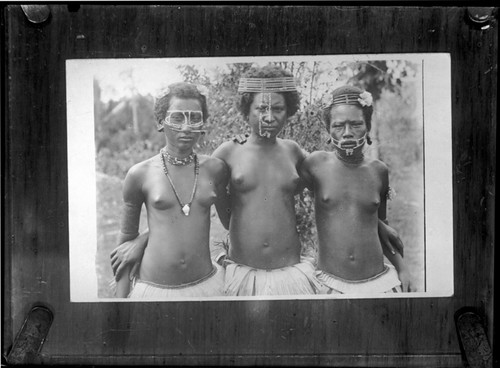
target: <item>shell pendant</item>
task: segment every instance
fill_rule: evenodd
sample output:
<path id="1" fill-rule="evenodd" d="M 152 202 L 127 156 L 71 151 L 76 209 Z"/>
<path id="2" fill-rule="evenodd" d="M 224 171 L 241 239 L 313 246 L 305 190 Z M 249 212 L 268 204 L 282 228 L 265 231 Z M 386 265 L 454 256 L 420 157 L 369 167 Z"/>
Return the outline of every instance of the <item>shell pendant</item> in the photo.
<path id="1" fill-rule="evenodd" d="M 186 217 L 187 215 L 188 217 L 190 210 L 190 206 L 187 204 L 183 206 L 182 209 L 182 210 Z"/>

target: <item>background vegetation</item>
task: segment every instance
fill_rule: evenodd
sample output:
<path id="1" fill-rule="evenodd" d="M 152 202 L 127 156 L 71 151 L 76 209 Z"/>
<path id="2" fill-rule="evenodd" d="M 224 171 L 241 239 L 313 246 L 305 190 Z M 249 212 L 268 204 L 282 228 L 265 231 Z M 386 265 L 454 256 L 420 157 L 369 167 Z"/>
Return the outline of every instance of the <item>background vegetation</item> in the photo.
<path id="1" fill-rule="evenodd" d="M 423 148 L 422 119 L 419 106 L 418 66 L 402 60 L 384 60 L 382 61 L 331 63 L 323 61 L 311 62 L 285 62 L 277 63 L 291 71 L 296 78 L 302 98 L 300 111 L 289 119 L 289 123 L 281 133 L 280 137 L 296 140 L 306 151 L 325 150 L 330 151 L 331 147 L 326 142 L 328 135 L 318 116 L 318 108 L 321 98 L 326 91 L 347 83 L 357 85 L 372 93 L 374 100 L 374 113 L 371 135 L 374 143 L 366 153 L 382 160 L 389 166 L 391 187 L 398 193 L 388 204 L 388 218 L 391 225 L 397 229 L 405 244 L 405 260 L 410 267 L 415 283 L 420 291 L 424 291 L 423 182 Z M 108 255 L 116 245 L 121 207 L 121 185 L 127 171 L 132 165 L 156 154 L 165 143 L 163 136 L 156 131 L 153 115 L 154 98 L 151 93 L 140 93 L 136 87 L 137 82 L 134 78 L 134 68 L 120 72 L 120 89 L 114 98 L 105 100 L 102 96 L 117 87 L 98 79 L 94 80 L 94 101 L 97 179 L 98 237 L 96 264 L 99 288 L 99 297 L 111 297 L 108 285 L 113 278 Z M 209 108 L 210 116 L 206 127 L 208 132 L 195 149 L 199 153 L 209 154 L 223 142 L 248 130 L 236 108 L 238 79 L 250 67 L 252 63 L 239 63 L 209 68 L 192 65 L 179 65 L 176 69 L 184 81 L 205 85 L 209 90 Z M 312 194 L 307 190 L 298 196 L 296 205 L 297 227 L 303 242 L 303 252 L 316 256 L 316 238 Z M 213 212 L 212 216 L 211 245 L 215 249 L 228 236 Z M 141 227 L 146 227 L 146 220 L 144 215 L 141 220 Z"/>

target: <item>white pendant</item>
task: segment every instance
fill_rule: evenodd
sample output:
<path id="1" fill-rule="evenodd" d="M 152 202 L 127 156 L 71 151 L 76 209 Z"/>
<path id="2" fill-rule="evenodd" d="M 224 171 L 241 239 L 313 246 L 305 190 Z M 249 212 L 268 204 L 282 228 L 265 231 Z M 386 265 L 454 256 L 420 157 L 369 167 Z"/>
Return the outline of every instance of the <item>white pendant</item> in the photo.
<path id="1" fill-rule="evenodd" d="M 183 206 L 182 209 L 182 210 L 186 217 L 187 215 L 188 217 L 190 210 L 190 206 L 187 204 Z"/>

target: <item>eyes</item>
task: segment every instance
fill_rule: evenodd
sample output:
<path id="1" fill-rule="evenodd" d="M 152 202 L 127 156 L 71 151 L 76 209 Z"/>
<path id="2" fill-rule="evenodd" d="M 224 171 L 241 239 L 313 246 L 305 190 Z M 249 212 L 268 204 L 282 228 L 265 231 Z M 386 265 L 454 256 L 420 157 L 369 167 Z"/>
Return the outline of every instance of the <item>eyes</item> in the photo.
<path id="1" fill-rule="evenodd" d="M 269 106 L 263 105 L 259 106 L 256 106 L 256 111 L 259 113 L 264 114 L 269 112 Z M 272 106 L 271 108 L 271 112 L 277 114 L 281 113 L 285 111 L 285 107 L 283 106 Z"/>
<path id="2" fill-rule="evenodd" d="M 331 129 L 337 130 L 341 130 L 344 129 L 345 126 L 348 125 L 350 129 L 355 129 L 355 130 L 364 128 L 365 125 L 364 122 L 360 121 L 350 121 L 346 122 L 333 122 L 331 125 Z"/>
<path id="3" fill-rule="evenodd" d="M 192 128 L 197 128 L 203 126 L 203 115 L 202 111 L 190 110 L 168 110 L 165 118 L 163 122 L 165 124 L 171 128 L 177 130 L 181 130 L 184 125 L 186 125 Z"/>
<path id="4" fill-rule="evenodd" d="M 183 124 L 186 122 L 189 124 L 198 124 L 202 122 L 203 122 L 203 115 L 201 111 L 175 111 L 173 112 L 169 112 L 168 116 L 171 123 L 178 124 Z"/>

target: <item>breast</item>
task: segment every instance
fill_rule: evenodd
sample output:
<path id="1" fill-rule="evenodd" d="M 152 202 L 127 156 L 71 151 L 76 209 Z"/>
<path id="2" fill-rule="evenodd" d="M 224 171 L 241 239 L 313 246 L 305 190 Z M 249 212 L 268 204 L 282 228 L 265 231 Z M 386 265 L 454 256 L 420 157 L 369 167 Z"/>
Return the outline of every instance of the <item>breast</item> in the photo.
<path id="1" fill-rule="evenodd" d="M 316 197 L 316 204 L 329 209 L 337 209 L 340 211 L 344 210 L 345 211 L 355 209 L 371 212 L 377 211 L 380 205 L 380 196 L 376 193 L 372 191 L 367 191 L 363 192 L 359 191 L 354 192 L 349 190 L 336 190 L 331 188 L 331 190 L 321 190 Z"/>
<path id="2" fill-rule="evenodd" d="M 231 176 L 231 186 L 239 192 L 245 192 L 253 190 L 257 187 L 259 182 L 257 174 L 252 175 L 249 173 L 244 173 L 239 171 L 237 172 L 233 172 Z"/>
<path id="3" fill-rule="evenodd" d="M 172 198 L 168 196 L 164 193 L 160 194 L 155 194 L 151 195 L 149 201 L 148 201 L 151 207 L 156 209 L 159 210 L 166 210 L 171 208 L 176 205 L 179 205 L 175 197 L 172 194 Z"/>

